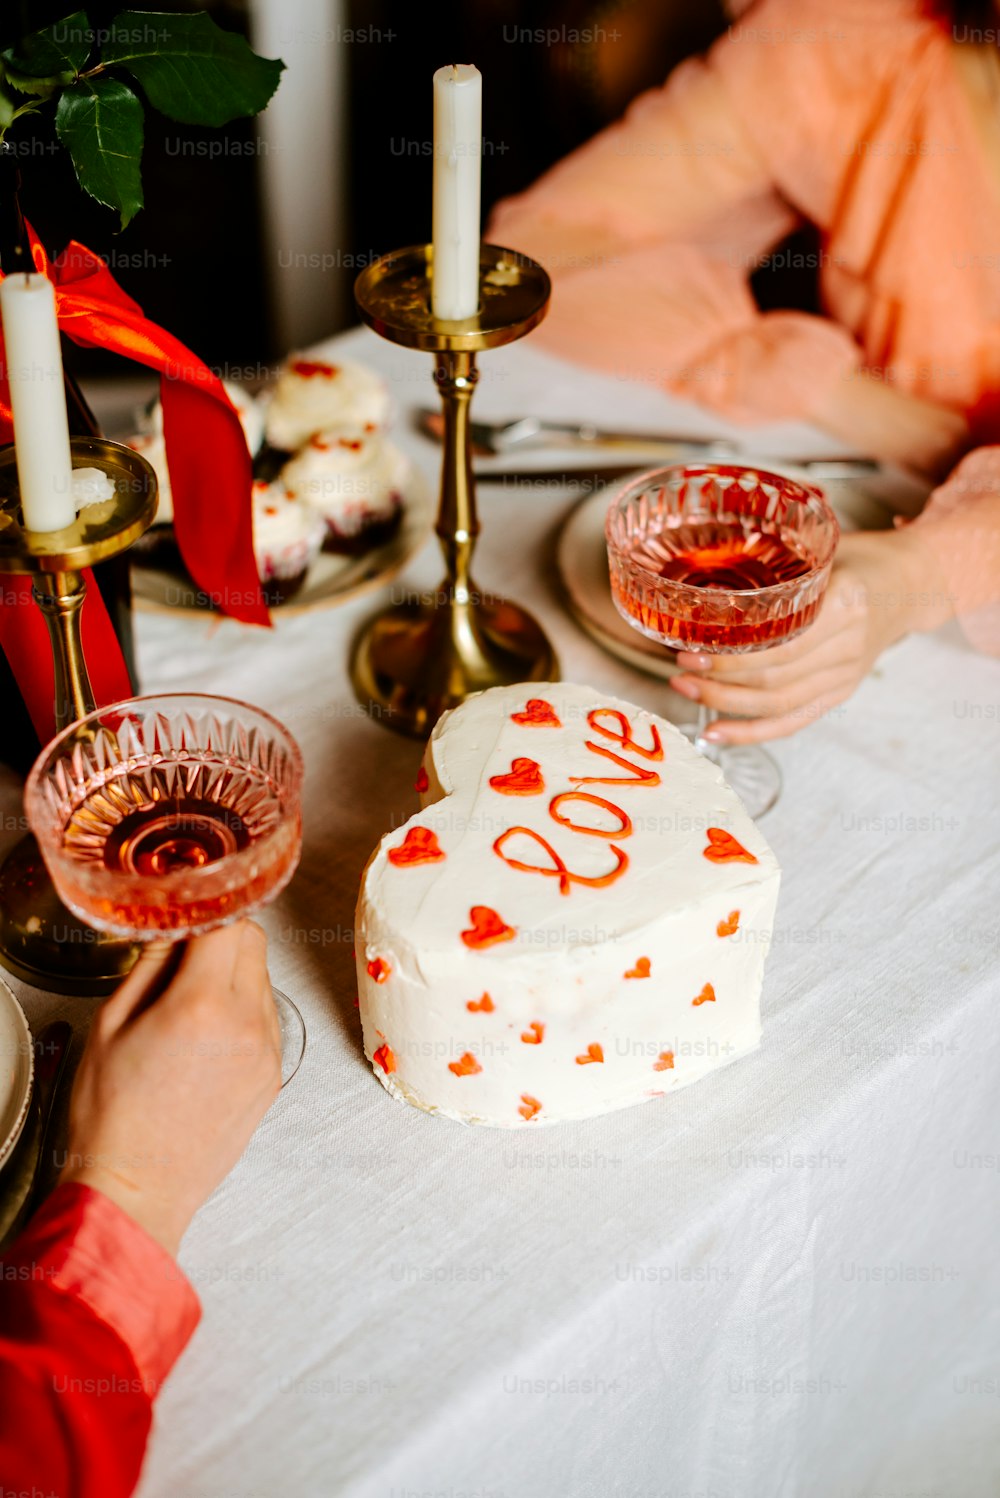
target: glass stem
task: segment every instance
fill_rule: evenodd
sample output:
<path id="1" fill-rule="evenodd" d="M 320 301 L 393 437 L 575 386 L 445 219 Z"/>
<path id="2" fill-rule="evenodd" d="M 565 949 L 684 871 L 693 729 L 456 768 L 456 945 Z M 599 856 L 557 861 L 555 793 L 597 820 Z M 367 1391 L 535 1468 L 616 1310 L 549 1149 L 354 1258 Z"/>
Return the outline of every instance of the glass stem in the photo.
<path id="1" fill-rule="evenodd" d="M 714 764 L 720 764 L 720 746 L 712 741 L 705 738 L 705 731 L 719 716 L 717 711 L 699 702 L 698 706 L 695 735 L 695 746 L 702 755 Z"/>

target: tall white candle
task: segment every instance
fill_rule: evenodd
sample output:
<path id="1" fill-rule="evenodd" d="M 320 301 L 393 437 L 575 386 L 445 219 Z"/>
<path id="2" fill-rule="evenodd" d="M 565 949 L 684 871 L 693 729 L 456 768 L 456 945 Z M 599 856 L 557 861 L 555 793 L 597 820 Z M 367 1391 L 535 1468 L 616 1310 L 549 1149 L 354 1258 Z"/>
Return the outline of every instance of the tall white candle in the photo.
<path id="1" fill-rule="evenodd" d="M 72 488 L 72 465 L 61 355 L 53 285 L 45 275 L 14 273 L 0 282 L 0 307 L 13 418 L 17 467 L 24 525 L 30 530 L 42 532 L 59 530 L 74 523 L 77 511 Z"/>
<path id="2" fill-rule="evenodd" d="M 480 203 L 482 136 L 482 76 L 473 65 L 450 65 L 434 73 L 434 141 L 432 314 L 439 319 L 460 320 L 474 316 L 479 308 Z"/>

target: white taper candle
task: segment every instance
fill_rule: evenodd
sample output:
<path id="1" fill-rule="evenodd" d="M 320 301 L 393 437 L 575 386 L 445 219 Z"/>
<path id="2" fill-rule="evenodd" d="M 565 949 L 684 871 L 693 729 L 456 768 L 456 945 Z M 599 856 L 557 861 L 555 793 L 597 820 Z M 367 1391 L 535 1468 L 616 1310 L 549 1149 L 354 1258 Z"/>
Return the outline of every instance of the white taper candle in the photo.
<path id="1" fill-rule="evenodd" d="M 437 319 L 460 320 L 474 316 L 479 308 L 480 207 L 482 138 L 482 76 L 473 65 L 451 65 L 437 70 L 434 75 L 433 231 L 432 312 Z"/>
<path id="2" fill-rule="evenodd" d="M 14 427 L 17 468 L 24 525 L 28 529 L 40 532 L 60 530 L 74 523 L 77 511 L 72 488 L 72 466 L 62 362 L 53 284 L 45 275 L 14 272 L 0 282 L 0 307 Z"/>

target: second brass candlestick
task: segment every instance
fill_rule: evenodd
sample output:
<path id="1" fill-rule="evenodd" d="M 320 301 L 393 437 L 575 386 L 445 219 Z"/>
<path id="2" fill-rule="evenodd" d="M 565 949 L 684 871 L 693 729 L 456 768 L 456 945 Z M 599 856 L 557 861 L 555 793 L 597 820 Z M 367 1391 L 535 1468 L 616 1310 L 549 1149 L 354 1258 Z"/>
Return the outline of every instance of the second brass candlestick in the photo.
<path id="1" fill-rule="evenodd" d="M 443 404 L 444 442 L 440 502 L 436 531 L 446 564 L 446 576 L 432 600 L 416 599 L 393 605 L 370 622 L 356 642 L 351 670 L 356 695 L 390 728 L 424 738 L 442 713 L 473 693 L 492 686 L 554 679 L 559 672 L 554 650 L 535 618 L 514 602 L 481 594 L 471 576 L 471 561 L 479 531 L 469 433 L 469 407 L 478 377 L 475 354 L 519 339 L 542 321 L 552 289 L 545 269 L 527 257 L 490 245 L 481 246 L 480 269 L 481 308 L 476 316 L 459 322 L 435 319 L 430 309 L 432 246 L 422 244 L 395 252 L 368 266 L 355 283 L 355 297 L 363 320 L 383 337 L 403 346 L 435 353 L 435 378 Z"/>

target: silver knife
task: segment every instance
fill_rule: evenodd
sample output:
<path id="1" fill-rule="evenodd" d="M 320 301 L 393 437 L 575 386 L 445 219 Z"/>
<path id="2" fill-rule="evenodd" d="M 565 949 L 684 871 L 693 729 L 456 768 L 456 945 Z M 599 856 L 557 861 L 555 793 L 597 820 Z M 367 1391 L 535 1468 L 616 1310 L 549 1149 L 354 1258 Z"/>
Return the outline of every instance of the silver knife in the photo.
<path id="1" fill-rule="evenodd" d="M 650 464 L 633 461 L 629 463 L 600 464 L 577 468 L 561 466 L 557 469 L 510 469 L 477 467 L 474 471 L 477 483 L 513 487 L 529 487 L 559 489 L 572 488 L 593 490 L 642 472 Z M 816 481 L 871 477 L 880 472 L 880 465 L 874 460 L 853 457 L 843 459 L 821 458 L 788 459 L 788 466 L 803 470 Z M 751 455 L 743 454 L 736 457 L 730 455 L 726 461 L 738 461 L 744 466 L 768 471 L 768 463 L 755 464 Z M 690 450 L 676 454 L 677 458 L 690 460 L 693 456 Z"/>
<path id="2" fill-rule="evenodd" d="M 590 425 L 575 425 L 543 421 L 532 416 L 505 423 L 470 422 L 470 437 L 477 456 L 505 456 L 521 451 L 537 451 L 546 447 L 575 447 L 597 450 L 604 448 L 648 448 L 652 456 L 664 461 L 689 458 L 695 456 L 753 464 L 754 459 L 733 440 L 719 437 L 698 437 L 660 432 L 650 433 L 605 429 Z M 789 463 L 823 477 L 852 477 L 879 472 L 878 461 L 862 455 L 851 454 L 834 458 L 805 457 L 801 459 L 789 458 Z M 441 412 L 422 408 L 415 413 L 418 429 L 437 440 L 441 439 L 443 428 Z M 640 461 L 622 467 L 624 473 L 642 470 Z M 619 464 L 598 465 L 598 471 Z"/>
<path id="3" fill-rule="evenodd" d="M 615 447 L 640 447 L 701 449 L 710 448 L 717 453 L 736 453 L 737 443 L 722 437 L 697 438 L 662 432 L 648 433 L 601 428 L 590 424 L 559 423 L 530 417 L 500 423 L 474 421 L 470 423 L 470 434 L 473 445 L 494 456 L 547 447 L 583 446 L 588 448 Z M 442 415 L 438 410 L 422 409 L 415 413 L 418 429 L 437 440 L 441 440 L 443 429 Z"/>

